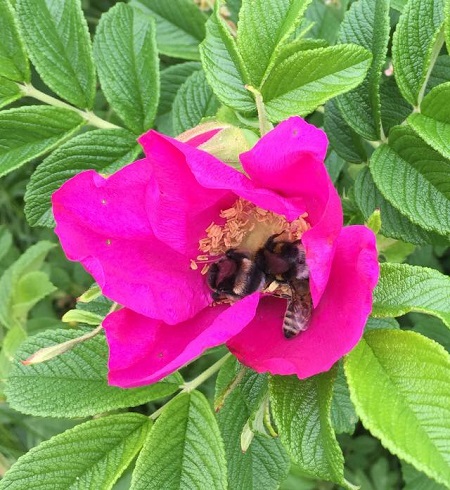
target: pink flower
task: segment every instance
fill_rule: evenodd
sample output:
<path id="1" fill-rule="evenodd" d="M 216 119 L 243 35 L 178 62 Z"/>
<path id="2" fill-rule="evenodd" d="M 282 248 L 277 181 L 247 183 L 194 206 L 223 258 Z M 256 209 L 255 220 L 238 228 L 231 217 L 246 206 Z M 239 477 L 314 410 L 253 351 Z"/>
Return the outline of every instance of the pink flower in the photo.
<path id="1" fill-rule="evenodd" d="M 106 178 L 93 171 L 82 172 L 64 184 L 53 196 L 53 210 L 57 224 L 56 231 L 68 258 L 82 263 L 100 285 L 104 294 L 125 307 L 107 316 L 103 324 L 110 349 L 109 381 L 113 386 L 132 387 L 156 382 L 202 354 L 205 349 L 225 343 L 241 362 L 259 372 L 307 377 L 327 370 L 359 341 L 372 305 L 372 292 L 377 282 L 379 272 L 374 234 L 364 226 L 341 227 L 343 218 L 340 200 L 323 163 L 327 146 L 326 134 L 296 116 L 280 124 L 240 158 L 246 174 L 241 173 L 196 147 L 212 135 L 185 144 L 151 130 L 139 139 L 147 156 Z M 203 266 L 232 246 L 254 249 L 262 246 L 267 237 L 284 229 L 293 239 L 301 236 L 310 273 L 310 287 L 314 308 L 307 330 L 287 341 L 281 330 L 287 300 L 257 291 L 232 304 L 213 305 Z"/>

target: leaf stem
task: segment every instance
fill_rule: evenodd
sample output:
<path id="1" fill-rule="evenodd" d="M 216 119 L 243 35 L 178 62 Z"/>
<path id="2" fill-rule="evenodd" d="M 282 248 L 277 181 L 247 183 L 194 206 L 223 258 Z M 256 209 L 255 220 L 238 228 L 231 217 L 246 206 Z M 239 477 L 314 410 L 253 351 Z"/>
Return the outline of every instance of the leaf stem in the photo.
<path id="1" fill-rule="evenodd" d="M 192 391 L 218 371 L 223 365 L 231 356 L 231 353 L 229 353 L 224 356 L 202 373 L 191 381 L 187 382 L 182 385 L 182 392 L 186 392 L 188 393 Z"/>
<path id="2" fill-rule="evenodd" d="M 246 85 L 246 89 L 250 91 L 254 95 L 258 114 L 259 124 L 260 133 L 261 137 L 273 129 L 273 126 L 269 120 L 266 112 L 263 100 L 262 95 L 259 91 L 250 85 Z"/>
<path id="3" fill-rule="evenodd" d="M 121 127 L 102 119 L 90 111 L 81 110 L 73 106 L 51 96 L 37 89 L 32 84 L 23 84 L 17 83 L 24 96 L 28 96 L 36 99 L 53 106 L 67 109 L 77 113 L 86 120 L 88 124 L 101 129 L 112 129 L 119 128 Z"/>
<path id="4" fill-rule="evenodd" d="M 191 381 L 187 382 L 180 386 L 181 390 L 176 396 L 177 397 L 184 393 L 189 393 L 197 388 L 201 384 L 215 374 L 231 356 L 231 353 L 228 353 L 211 366 L 198 376 Z M 156 420 L 160 416 L 166 406 L 164 405 L 148 416 L 152 420 Z"/>
<path id="5" fill-rule="evenodd" d="M 435 63 L 443 45 L 445 37 L 444 32 L 444 25 L 440 31 L 436 39 L 436 41 L 431 54 L 430 61 L 426 75 L 418 96 L 417 102 L 417 106 L 414 106 L 414 112 L 420 112 L 420 106 L 423 99 L 428 81 L 435 64 Z"/>

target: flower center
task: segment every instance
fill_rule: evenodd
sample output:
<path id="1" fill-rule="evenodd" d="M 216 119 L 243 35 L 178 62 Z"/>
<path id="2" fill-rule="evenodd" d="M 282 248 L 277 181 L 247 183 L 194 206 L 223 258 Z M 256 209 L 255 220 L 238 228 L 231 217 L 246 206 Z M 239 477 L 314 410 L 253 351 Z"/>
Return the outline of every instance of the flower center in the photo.
<path id="1" fill-rule="evenodd" d="M 216 261 L 218 257 L 222 256 L 231 248 L 239 250 L 253 256 L 266 242 L 271 235 L 282 235 L 282 240 L 291 241 L 299 240 L 304 232 L 311 228 L 305 219 L 309 215 L 305 213 L 289 223 L 284 216 L 263 209 L 244 199 L 238 198 L 232 207 L 221 211 L 219 216 L 224 220 L 222 224 L 212 222 L 205 231 L 207 235 L 199 241 L 199 251 L 202 252 L 196 259 L 191 261 L 191 268 L 195 270 L 198 266 L 203 264 L 201 271 L 202 275 L 207 273 L 211 263 Z"/>

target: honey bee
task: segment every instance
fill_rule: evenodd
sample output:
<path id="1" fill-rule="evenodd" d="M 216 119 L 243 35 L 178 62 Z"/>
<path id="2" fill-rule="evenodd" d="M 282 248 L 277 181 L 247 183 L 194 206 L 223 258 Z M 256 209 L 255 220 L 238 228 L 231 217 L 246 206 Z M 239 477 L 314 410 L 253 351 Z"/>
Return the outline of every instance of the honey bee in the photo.
<path id="1" fill-rule="evenodd" d="M 253 255 L 233 249 L 229 249 L 222 258 L 211 266 L 208 275 L 208 284 L 213 291 L 212 297 L 215 302 L 222 299 L 235 300 L 242 298 L 257 291 L 263 291 L 275 283 L 275 290 L 280 285 L 288 285 L 289 293 L 278 293 L 277 295 L 287 299 L 287 307 L 283 322 L 283 334 L 288 339 L 294 337 L 307 328 L 313 310 L 309 284 L 309 272 L 306 262 L 305 250 L 300 240 L 293 241 L 275 240 L 283 233 L 271 235 L 262 247 Z"/>

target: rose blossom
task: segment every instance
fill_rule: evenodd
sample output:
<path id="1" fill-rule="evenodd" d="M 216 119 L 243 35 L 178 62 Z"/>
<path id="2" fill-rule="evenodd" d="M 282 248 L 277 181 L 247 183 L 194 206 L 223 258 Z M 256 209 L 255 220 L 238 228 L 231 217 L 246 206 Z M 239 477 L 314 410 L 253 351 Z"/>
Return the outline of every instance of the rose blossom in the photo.
<path id="1" fill-rule="evenodd" d="M 151 130 L 139 139 L 147 156 L 106 178 L 93 171 L 82 172 L 64 184 L 53 196 L 53 211 L 57 225 L 56 230 L 68 259 L 81 262 L 107 296 L 124 307 L 108 315 L 103 322 L 109 346 L 109 384 L 125 387 L 133 387 L 156 382 L 202 354 L 206 349 L 224 343 L 242 363 L 257 371 L 305 378 L 327 370 L 359 341 L 372 305 L 372 292 L 378 280 L 379 269 L 374 234 L 363 225 L 343 227 L 341 202 L 323 163 L 327 146 L 325 133 L 296 116 L 283 122 L 267 134 L 249 151 L 240 155 L 245 175 L 196 147 L 213 134 L 184 143 Z M 220 258 L 228 248 L 234 247 L 254 253 L 272 234 L 282 231 L 293 240 L 301 237 L 310 273 L 310 287 L 314 310 L 307 330 L 287 341 L 281 329 L 287 300 L 264 292 L 257 292 L 231 304 L 213 304 L 205 273 L 209 263 Z"/>

